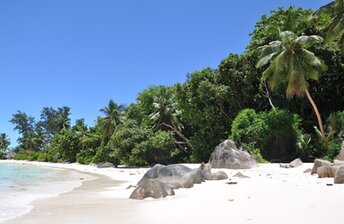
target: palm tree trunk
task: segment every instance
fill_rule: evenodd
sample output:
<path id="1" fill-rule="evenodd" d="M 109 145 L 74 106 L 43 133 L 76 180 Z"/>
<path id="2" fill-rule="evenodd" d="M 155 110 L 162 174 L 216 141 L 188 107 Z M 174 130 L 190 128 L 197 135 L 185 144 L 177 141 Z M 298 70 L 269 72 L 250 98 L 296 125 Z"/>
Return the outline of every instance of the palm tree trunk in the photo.
<path id="1" fill-rule="evenodd" d="M 306 93 L 307 97 L 311 104 L 316 115 L 318 122 L 322 137 L 323 142 L 326 144 L 327 144 L 327 141 L 325 133 L 323 126 L 322 120 L 318 109 L 315 103 L 308 90 L 307 88 Z"/>

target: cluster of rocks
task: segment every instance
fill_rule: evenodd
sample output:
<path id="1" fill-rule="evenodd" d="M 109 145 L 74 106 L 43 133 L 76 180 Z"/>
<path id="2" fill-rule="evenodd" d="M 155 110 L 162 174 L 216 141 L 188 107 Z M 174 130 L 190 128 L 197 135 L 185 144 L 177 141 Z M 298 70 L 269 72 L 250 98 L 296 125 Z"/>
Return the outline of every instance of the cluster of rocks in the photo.
<path id="1" fill-rule="evenodd" d="M 130 199 L 143 199 L 149 197 L 156 198 L 160 198 L 168 196 L 175 194 L 174 189 L 183 188 L 190 188 L 194 186 L 194 184 L 199 184 L 206 180 L 218 180 L 227 179 L 228 177 L 226 173 L 222 171 L 219 171 L 215 173 L 212 173 L 210 164 L 205 164 L 203 162 L 199 168 L 193 169 L 181 164 L 174 164 L 165 166 L 158 164 L 153 167 L 146 172 L 143 177 L 138 183 L 136 188 L 130 196 Z"/>
<path id="2" fill-rule="evenodd" d="M 344 141 L 342 144 L 341 150 L 339 154 L 333 162 L 333 163 L 329 161 L 325 160 L 317 159 L 314 162 L 313 168 L 312 169 L 311 174 L 318 174 L 319 178 L 334 178 L 334 183 L 337 184 L 344 184 Z"/>
<path id="3" fill-rule="evenodd" d="M 211 168 L 248 169 L 257 166 L 256 160 L 247 152 L 240 148 L 238 148 L 234 142 L 230 140 L 226 140 L 216 147 L 210 158 L 209 162 L 206 164 L 202 163 L 199 168 L 193 169 L 181 164 L 175 164 L 166 166 L 158 164 L 146 172 L 143 177 L 138 183 L 135 189 L 130 196 L 130 199 L 138 199 L 140 200 L 149 197 L 156 198 L 160 198 L 176 194 L 173 189 L 184 188 L 191 188 L 195 184 L 199 184 L 208 180 L 221 180 L 229 178 L 226 173 L 222 171 L 212 172 Z"/>

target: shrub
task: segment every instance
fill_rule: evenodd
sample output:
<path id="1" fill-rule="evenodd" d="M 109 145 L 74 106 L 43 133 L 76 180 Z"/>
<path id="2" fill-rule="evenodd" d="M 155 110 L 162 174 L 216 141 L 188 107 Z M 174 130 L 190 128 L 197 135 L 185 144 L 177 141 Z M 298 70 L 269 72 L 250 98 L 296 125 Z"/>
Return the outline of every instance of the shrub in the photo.
<path id="1" fill-rule="evenodd" d="M 152 165 L 157 163 L 164 164 L 170 163 L 179 154 L 179 150 L 177 148 L 176 150 L 175 139 L 172 132 L 168 131 L 158 131 L 154 132 L 149 128 L 137 125 L 137 122 L 128 120 L 130 121 L 118 126 L 115 131 L 110 140 L 108 146 L 112 151 L 111 156 L 119 161 L 121 164 L 125 164 L 129 166 L 139 166 Z"/>
<path id="2" fill-rule="evenodd" d="M 251 109 L 245 109 L 240 112 L 233 122 L 232 126 L 231 135 L 230 137 L 235 141 L 244 146 L 251 154 L 256 153 L 259 157 L 258 148 L 264 159 L 274 162 L 289 162 L 293 159 L 298 156 L 297 142 L 299 135 L 303 133 L 303 131 L 300 127 L 301 120 L 298 116 L 287 111 L 278 109 L 267 112 L 261 112 L 257 113 Z"/>
<path id="3" fill-rule="evenodd" d="M 0 151 L 0 159 L 6 159 L 6 154 L 5 153 Z"/>
<path id="4" fill-rule="evenodd" d="M 96 154 L 96 150 L 92 148 L 85 148 L 87 149 L 83 149 L 77 154 L 76 159 L 76 161 L 81 164 L 89 164 L 91 163 L 93 158 Z"/>

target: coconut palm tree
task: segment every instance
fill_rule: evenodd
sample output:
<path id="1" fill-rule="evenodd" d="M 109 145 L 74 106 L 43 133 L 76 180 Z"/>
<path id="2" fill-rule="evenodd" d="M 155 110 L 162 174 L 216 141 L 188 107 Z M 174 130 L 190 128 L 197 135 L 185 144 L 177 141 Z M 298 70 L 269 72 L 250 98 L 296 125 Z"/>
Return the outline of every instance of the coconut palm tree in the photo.
<path id="1" fill-rule="evenodd" d="M 149 116 L 153 123 L 153 129 L 166 129 L 171 131 L 175 133 L 183 141 L 176 141 L 177 145 L 185 151 L 185 147 L 181 145 L 187 145 L 190 141 L 182 133 L 183 125 L 179 119 L 180 111 L 177 110 L 177 104 L 173 100 L 172 94 L 168 90 L 166 87 L 160 89 L 159 95 L 155 96 L 153 102 L 153 106 L 154 110 Z"/>
<path id="2" fill-rule="evenodd" d="M 344 0 L 334 0 L 334 1 L 320 8 L 320 9 L 315 13 L 319 15 L 322 14 L 326 14 L 330 16 L 331 18 L 331 22 L 328 27 L 326 35 L 325 41 L 329 46 L 333 46 L 339 48 L 344 54 Z"/>
<path id="3" fill-rule="evenodd" d="M 307 80 L 319 80 L 319 72 L 325 68 L 325 66 L 319 58 L 315 56 L 313 52 L 306 50 L 311 47 L 324 41 L 322 37 L 314 35 L 310 36 L 298 36 L 290 31 L 280 32 L 280 40 L 271 42 L 267 45 L 258 48 L 260 59 L 256 66 L 259 68 L 269 64 L 269 65 L 262 75 L 262 81 L 267 81 L 269 86 L 272 90 L 281 85 L 286 85 L 286 94 L 288 99 L 294 96 L 302 96 L 306 95 L 312 106 L 317 118 L 323 141 L 326 143 L 326 138 L 321 117 L 317 107 L 308 89 L 309 87 Z"/>
<path id="4" fill-rule="evenodd" d="M 100 124 L 102 131 L 103 136 L 102 141 L 102 145 L 105 145 L 109 140 L 115 129 L 120 122 L 121 113 L 118 105 L 112 100 L 110 100 L 107 107 L 104 107 L 100 109 L 100 112 L 104 113 L 105 117 L 104 116 L 101 120 L 100 118 Z"/>
<path id="5" fill-rule="evenodd" d="M 61 108 L 58 108 L 58 110 L 56 114 L 56 122 L 57 132 L 59 132 L 63 129 L 67 129 L 70 128 L 71 124 L 71 121 L 69 117 L 70 113 L 70 108 L 65 106 Z"/>
<path id="6" fill-rule="evenodd" d="M 0 152 L 6 152 L 8 148 L 9 144 L 10 146 L 10 141 L 7 135 L 8 134 L 2 133 L 0 135 Z"/>

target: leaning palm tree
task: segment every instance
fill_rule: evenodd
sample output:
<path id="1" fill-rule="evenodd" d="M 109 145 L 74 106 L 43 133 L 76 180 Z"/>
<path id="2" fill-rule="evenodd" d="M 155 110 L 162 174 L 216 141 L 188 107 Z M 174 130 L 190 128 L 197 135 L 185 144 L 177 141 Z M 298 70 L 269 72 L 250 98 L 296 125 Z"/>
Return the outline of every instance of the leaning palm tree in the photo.
<path id="1" fill-rule="evenodd" d="M 312 106 L 317 118 L 323 141 L 326 143 L 326 138 L 321 117 L 318 109 L 308 90 L 309 86 L 307 80 L 318 80 L 320 71 L 325 69 L 325 66 L 319 58 L 315 56 L 313 52 L 306 50 L 311 47 L 324 41 L 322 37 L 314 35 L 310 36 L 298 36 L 290 31 L 280 32 L 280 40 L 271 42 L 267 45 L 257 48 L 260 55 L 260 59 L 256 66 L 259 68 L 269 64 L 268 68 L 264 71 L 261 79 L 268 82 L 269 87 L 273 90 L 283 84 L 287 86 L 286 91 L 287 98 L 290 98 L 294 96 L 302 96 L 306 95 Z"/>
<path id="2" fill-rule="evenodd" d="M 319 15 L 322 14 L 326 14 L 330 16 L 331 18 L 331 22 L 327 30 L 325 41 L 328 45 L 333 46 L 339 48 L 344 54 L 344 0 L 334 0 L 334 1 L 320 8 L 320 9 L 315 13 Z"/>
<path id="3" fill-rule="evenodd" d="M 105 117 L 100 120 L 101 122 L 101 127 L 103 136 L 101 145 L 105 145 L 108 142 L 115 129 L 120 122 L 120 118 L 121 114 L 119 108 L 119 106 L 112 100 L 110 100 L 107 107 L 101 108 L 100 111 L 104 113 Z"/>
<path id="4" fill-rule="evenodd" d="M 185 148 L 181 145 L 189 145 L 189 140 L 182 133 L 183 126 L 180 120 L 179 121 L 180 112 L 177 108 L 177 103 L 174 102 L 171 94 L 169 93 L 167 88 L 161 88 L 158 96 L 154 96 L 153 105 L 154 111 L 150 114 L 150 118 L 153 122 L 153 128 L 156 129 L 164 128 L 170 130 L 178 136 L 183 141 L 176 141 L 176 143 L 183 151 L 187 152 Z"/>

